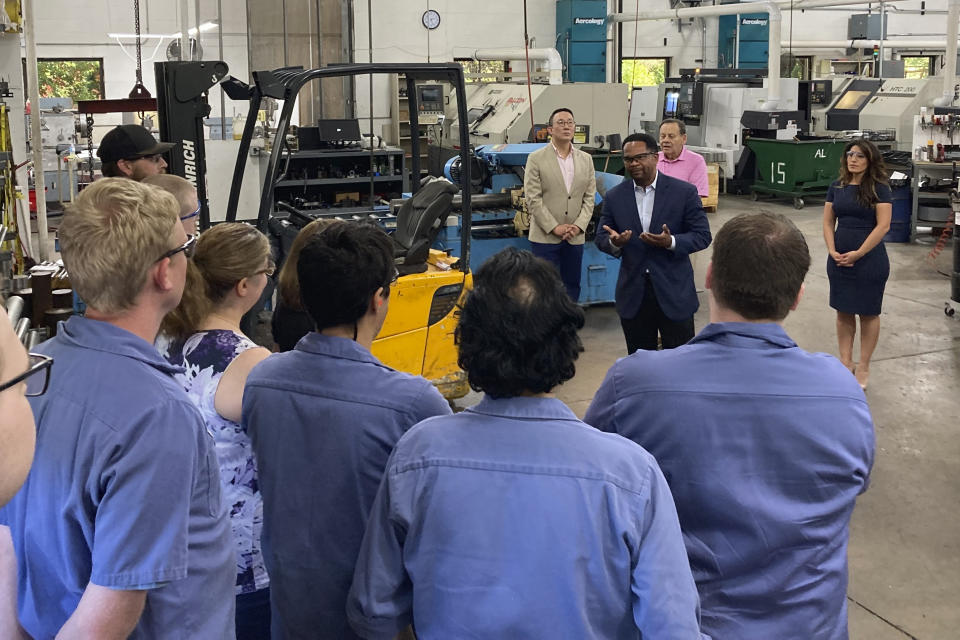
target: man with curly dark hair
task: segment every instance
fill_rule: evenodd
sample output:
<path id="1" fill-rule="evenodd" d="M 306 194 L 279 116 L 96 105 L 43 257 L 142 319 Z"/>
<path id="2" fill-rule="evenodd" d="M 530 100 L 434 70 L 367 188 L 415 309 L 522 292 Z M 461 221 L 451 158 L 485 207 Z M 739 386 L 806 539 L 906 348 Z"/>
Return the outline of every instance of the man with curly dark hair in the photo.
<path id="1" fill-rule="evenodd" d="M 700 638 L 698 600 L 683 547 L 675 509 L 666 482 L 653 458 L 633 442 L 588 428 L 550 391 L 574 376 L 584 318 L 550 263 L 511 247 L 492 257 L 475 273 L 475 287 L 464 302 L 456 335 L 460 351 L 459 361 L 474 389 L 487 393 L 479 404 L 457 415 L 427 419 L 404 434 L 392 454 L 369 519 L 347 607 L 351 625 L 363 637 L 389 638 L 412 622 L 419 637 L 606 638 Z"/>

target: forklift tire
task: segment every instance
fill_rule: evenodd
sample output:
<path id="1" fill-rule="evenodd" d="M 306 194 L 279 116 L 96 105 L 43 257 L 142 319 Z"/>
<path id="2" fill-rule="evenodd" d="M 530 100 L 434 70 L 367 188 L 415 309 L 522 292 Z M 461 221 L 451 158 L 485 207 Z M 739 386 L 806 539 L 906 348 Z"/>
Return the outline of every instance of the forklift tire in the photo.
<path id="1" fill-rule="evenodd" d="M 758 201 L 759 199 L 759 193 L 756 191 L 751 190 L 753 191 L 750 192 L 750 197 L 752 201 Z"/>
<path id="2" fill-rule="evenodd" d="M 793 205 L 795 209 L 800 210 L 804 208 L 805 204 L 804 200 L 800 197 L 796 197 L 793 201 Z"/>

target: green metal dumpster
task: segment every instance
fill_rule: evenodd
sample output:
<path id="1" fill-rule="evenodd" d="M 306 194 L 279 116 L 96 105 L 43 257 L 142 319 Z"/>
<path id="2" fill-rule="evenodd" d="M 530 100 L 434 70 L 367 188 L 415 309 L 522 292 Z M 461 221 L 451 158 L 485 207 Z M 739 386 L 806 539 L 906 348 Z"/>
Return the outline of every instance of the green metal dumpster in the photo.
<path id="1" fill-rule="evenodd" d="M 759 138 L 746 138 L 745 143 L 756 156 L 756 179 L 751 188 L 751 197 L 755 200 L 763 193 L 793 199 L 794 208 L 803 209 L 805 196 L 824 196 L 830 184 L 838 178 L 843 148 L 847 141 L 830 138 L 807 137 L 797 140 L 779 140 Z"/>

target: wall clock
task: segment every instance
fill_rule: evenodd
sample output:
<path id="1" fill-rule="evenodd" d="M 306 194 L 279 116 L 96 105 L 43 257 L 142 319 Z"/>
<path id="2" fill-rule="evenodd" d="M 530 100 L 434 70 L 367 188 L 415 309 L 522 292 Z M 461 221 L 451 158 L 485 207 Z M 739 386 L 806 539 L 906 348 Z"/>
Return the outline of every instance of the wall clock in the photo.
<path id="1" fill-rule="evenodd" d="M 441 20 L 440 15 L 436 10 L 430 9 L 423 13 L 422 18 L 422 23 L 424 27 L 431 30 L 436 29 L 439 25 Z"/>

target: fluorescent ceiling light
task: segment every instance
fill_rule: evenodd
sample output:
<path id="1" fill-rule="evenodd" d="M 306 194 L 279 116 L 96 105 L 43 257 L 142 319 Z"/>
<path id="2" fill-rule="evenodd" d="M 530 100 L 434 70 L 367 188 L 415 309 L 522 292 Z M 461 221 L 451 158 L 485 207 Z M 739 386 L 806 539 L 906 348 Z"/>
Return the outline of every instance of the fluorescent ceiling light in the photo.
<path id="1" fill-rule="evenodd" d="M 136 34 L 116 33 L 109 33 L 105 35 L 109 38 L 120 39 L 134 39 L 138 36 Z M 166 38 L 171 37 L 170 34 L 159 34 L 141 33 L 139 37 L 142 39 L 149 38 Z"/>
<path id="2" fill-rule="evenodd" d="M 162 34 L 140 33 L 140 39 L 155 38 L 180 38 L 183 32 L 178 32 L 171 34 Z M 130 33 L 108 33 L 106 37 L 116 39 L 135 39 L 138 35 Z M 199 32 L 203 33 L 217 29 L 219 25 L 215 22 L 203 22 L 199 27 Z M 196 34 L 198 30 L 197 28 L 189 28 L 188 35 L 192 36 Z"/>
<path id="3" fill-rule="evenodd" d="M 199 30 L 201 33 L 217 29 L 218 27 L 217 22 L 204 22 L 199 25 Z M 191 28 L 187 30 L 189 35 L 193 35 L 197 33 L 197 28 Z M 175 36 L 180 37 L 179 33 Z"/>

